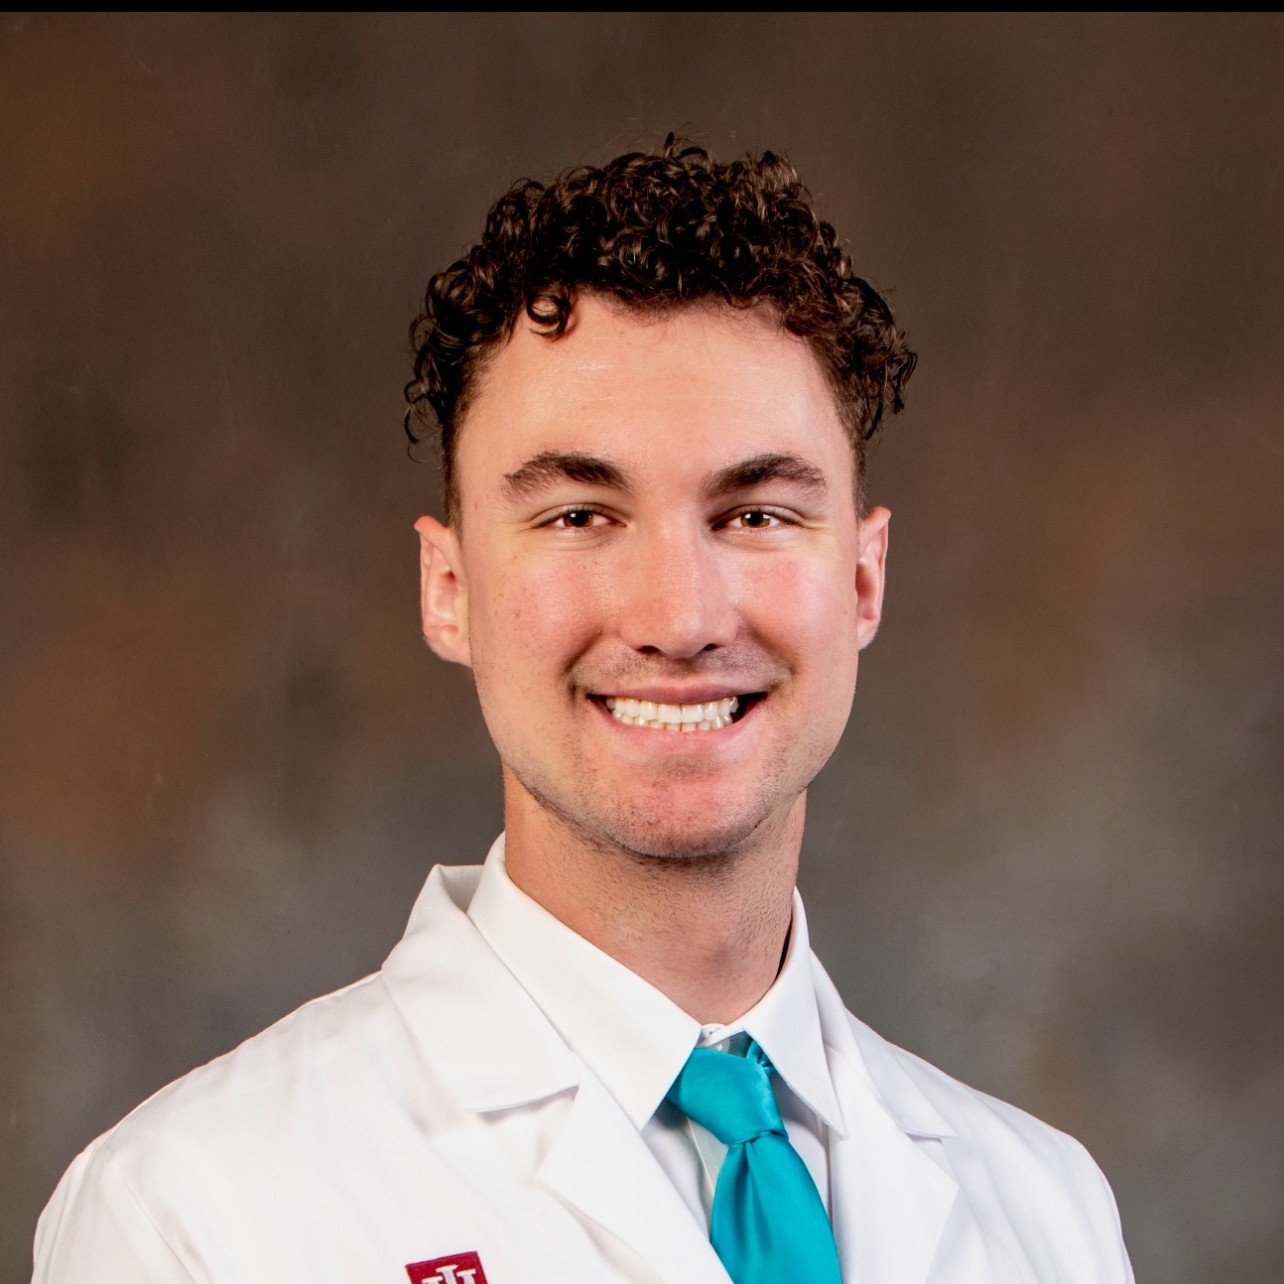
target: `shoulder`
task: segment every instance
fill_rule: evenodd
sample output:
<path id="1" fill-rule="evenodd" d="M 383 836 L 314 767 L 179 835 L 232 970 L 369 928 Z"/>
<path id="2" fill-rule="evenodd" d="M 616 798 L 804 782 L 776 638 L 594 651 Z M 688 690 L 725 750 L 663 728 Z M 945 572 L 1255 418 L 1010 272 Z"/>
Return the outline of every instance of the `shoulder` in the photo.
<path id="1" fill-rule="evenodd" d="M 431 873 L 415 909 L 423 930 L 409 930 L 380 971 L 308 1002 L 223 1055 L 195 1069 L 152 1095 L 94 1144 L 122 1164 L 143 1164 L 147 1156 L 173 1154 L 178 1147 L 197 1143 L 227 1157 L 237 1148 L 284 1154 L 314 1138 L 342 1130 L 352 1108 L 359 1108 L 369 1121 L 371 1103 L 418 1102 L 447 1097 L 437 1080 L 431 1046 L 412 1031 L 404 1000 L 405 994 L 439 997 L 458 989 L 458 975 L 477 965 L 477 947 L 461 913 L 442 889 L 446 882 L 439 866 Z M 417 951 L 424 956 L 413 961 L 406 979 L 405 955 Z M 450 871 L 456 881 L 474 871 L 464 867 Z"/>
<path id="2" fill-rule="evenodd" d="M 1006 1243 L 1009 1253 L 1027 1263 L 1053 1262 L 1037 1278 L 1053 1270 L 1081 1280 L 1109 1280 L 1130 1284 L 1132 1276 L 1115 1199 L 1106 1178 L 1085 1147 L 1073 1137 L 1013 1105 L 963 1083 L 918 1056 L 880 1039 L 886 1054 L 938 1115 L 945 1128 L 938 1140 L 942 1161 L 960 1185 L 979 1224 L 992 1228 L 993 1241 Z M 864 1040 L 880 1038 L 850 1018 Z"/>
<path id="3" fill-rule="evenodd" d="M 253 1170 L 259 1183 L 264 1172 L 328 1150 L 341 1149 L 356 1140 L 356 1127 L 375 1127 L 365 1102 L 404 1099 L 406 1083 L 425 1074 L 379 973 L 306 1004 L 228 1052 L 162 1088 L 91 1144 L 79 1162 L 86 1171 L 114 1173 L 114 1179 L 146 1200 L 154 1194 L 195 1181 L 227 1187 L 229 1195 L 247 1171 Z"/>
<path id="4" fill-rule="evenodd" d="M 1086 1164 L 1097 1170 L 1082 1146 L 1075 1139 L 1019 1108 L 964 1083 L 919 1056 L 889 1041 L 849 1012 L 818 960 L 815 964 L 818 1003 L 826 1045 L 856 1065 L 859 1078 L 908 1135 L 951 1139 L 954 1150 L 970 1148 L 997 1165 L 1042 1165 L 1079 1174 Z"/>
<path id="5" fill-rule="evenodd" d="M 237 1215 L 274 1186 L 285 1195 L 302 1185 L 288 1167 L 304 1149 L 313 1153 L 342 1144 L 342 1132 L 351 1127 L 353 1093 L 368 1097 L 373 1083 L 397 1075 L 405 1039 L 377 974 L 307 1004 L 229 1052 L 162 1088 L 87 1147 L 68 1168 L 42 1215 L 36 1237 L 36 1281 L 58 1280 L 89 1273 L 104 1279 L 184 1280 L 195 1274 L 190 1241 L 201 1234 L 201 1220 Z M 176 1206 L 185 1210 L 181 1222 L 169 1214 Z"/>
<path id="6" fill-rule="evenodd" d="M 1041 1170 L 1053 1178 L 1069 1180 L 1076 1186 L 1088 1177 L 1095 1183 L 1100 1177 L 1099 1170 L 1085 1148 L 1075 1138 L 1018 1107 L 960 1081 L 923 1058 L 885 1040 L 849 1014 L 854 1037 L 866 1050 L 875 1039 L 886 1056 L 936 1111 L 948 1129 L 951 1150 L 967 1150 L 998 1171 L 1020 1173 L 1024 1179 Z"/>
<path id="7" fill-rule="evenodd" d="M 886 1040 L 846 1010 L 822 971 L 818 988 L 827 1047 L 843 1069 L 835 1078 L 846 1084 L 842 1108 L 855 1119 L 863 1109 L 891 1119 L 901 1134 L 956 1182 L 970 1216 L 982 1230 L 989 1250 L 1028 1265 L 1028 1277 L 1131 1281 L 1115 1202 L 1106 1179 L 1086 1149 L 1071 1136 L 1011 1104 L 968 1085 L 920 1057 Z"/>
<path id="8" fill-rule="evenodd" d="M 1104 1174 L 1083 1145 L 1075 1138 L 1018 1107 L 964 1083 L 916 1055 L 882 1039 L 851 1016 L 852 1033 L 866 1054 L 876 1039 L 885 1060 L 883 1081 L 892 1065 L 939 1120 L 936 1140 L 942 1162 L 964 1191 L 974 1216 L 1024 1261 L 1039 1262 L 1047 1255 L 1071 1266 L 1071 1275 L 1082 1280 L 1132 1280 L 1115 1199 Z"/>

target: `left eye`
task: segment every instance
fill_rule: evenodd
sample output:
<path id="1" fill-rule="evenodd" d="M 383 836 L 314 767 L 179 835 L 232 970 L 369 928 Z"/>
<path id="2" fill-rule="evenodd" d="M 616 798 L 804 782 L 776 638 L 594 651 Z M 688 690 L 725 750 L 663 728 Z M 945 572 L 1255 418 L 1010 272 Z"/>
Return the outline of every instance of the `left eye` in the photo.
<path id="1" fill-rule="evenodd" d="M 781 518 L 776 514 L 762 510 L 745 510 L 735 514 L 728 520 L 727 525 L 738 527 L 742 529 L 767 529 L 781 524 Z"/>
<path id="2" fill-rule="evenodd" d="M 565 510 L 554 517 L 548 524 L 565 529 L 587 529 L 593 526 L 602 515 L 596 510 L 588 508 L 575 508 Z"/>

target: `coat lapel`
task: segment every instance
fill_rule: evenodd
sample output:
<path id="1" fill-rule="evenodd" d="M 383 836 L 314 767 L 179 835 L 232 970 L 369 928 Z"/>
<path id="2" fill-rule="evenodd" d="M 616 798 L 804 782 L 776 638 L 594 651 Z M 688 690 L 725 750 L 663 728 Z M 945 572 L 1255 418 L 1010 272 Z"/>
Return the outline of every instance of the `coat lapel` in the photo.
<path id="1" fill-rule="evenodd" d="M 547 1018 L 477 932 L 465 913 L 481 872 L 477 867 L 435 867 L 413 911 L 407 933 L 384 965 L 382 976 L 425 1060 L 463 1109 L 475 1113 L 515 1109 L 565 1092 L 574 1094 L 538 1171 L 538 1181 L 580 1215 L 608 1231 L 664 1284 L 714 1284 L 727 1278 L 706 1237 L 629 1118 L 592 1073 L 574 1056 Z M 604 1265 L 599 1277 L 611 1278 Z"/>
<path id="2" fill-rule="evenodd" d="M 703 1227 L 699 1226 L 628 1117 L 592 1074 L 584 1074 L 569 1115 L 541 1169 L 540 1179 L 563 1199 L 625 1243 L 660 1279 L 674 1284 L 714 1284 L 727 1278 Z"/>
<path id="3" fill-rule="evenodd" d="M 943 1163 L 942 1142 L 952 1131 L 892 1056 L 890 1045 L 851 1018 L 823 968 L 813 959 L 821 1021 L 829 1061 L 844 1118 L 844 1136 L 832 1135 L 829 1150 L 831 1193 L 835 1233 L 845 1278 L 889 1284 L 942 1284 L 972 1277 L 938 1274 L 934 1267 L 949 1225 L 966 1210 L 957 1183 Z"/>

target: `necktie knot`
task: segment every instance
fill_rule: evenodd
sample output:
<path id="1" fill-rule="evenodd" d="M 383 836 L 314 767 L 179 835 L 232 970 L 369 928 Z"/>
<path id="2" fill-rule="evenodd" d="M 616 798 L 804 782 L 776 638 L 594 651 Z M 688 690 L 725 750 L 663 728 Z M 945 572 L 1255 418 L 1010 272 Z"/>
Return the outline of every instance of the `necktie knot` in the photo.
<path id="1" fill-rule="evenodd" d="M 756 1044 L 752 1044 L 745 1057 L 711 1048 L 694 1049 L 666 1096 L 669 1101 L 728 1146 L 744 1143 L 770 1131 L 784 1135 L 784 1128 L 771 1085 L 771 1066 Z"/>

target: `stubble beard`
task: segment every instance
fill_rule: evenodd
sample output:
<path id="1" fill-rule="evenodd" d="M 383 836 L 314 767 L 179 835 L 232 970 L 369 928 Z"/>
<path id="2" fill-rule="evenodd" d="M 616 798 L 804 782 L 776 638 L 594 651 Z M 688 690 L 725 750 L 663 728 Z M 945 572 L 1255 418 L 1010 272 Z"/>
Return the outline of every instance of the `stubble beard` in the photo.
<path id="1" fill-rule="evenodd" d="M 657 821 L 656 813 L 664 809 L 621 805 L 614 812 L 588 798 L 568 797 L 566 791 L 554 790 L 509 763 L 508 771 L 542 811 L 573 840 L 608 857 L 623 857 L 644 866 L 709 866 L 729 863 L 770 838 L 779 828 L 805 784 L 781 808 L 780 779 L 768 777 L 755 788 L 756 800 L 739 809 L 738 817 L 721 816 L 725 823 L 715 823 L 698 833 L 689 827 Z"/>

